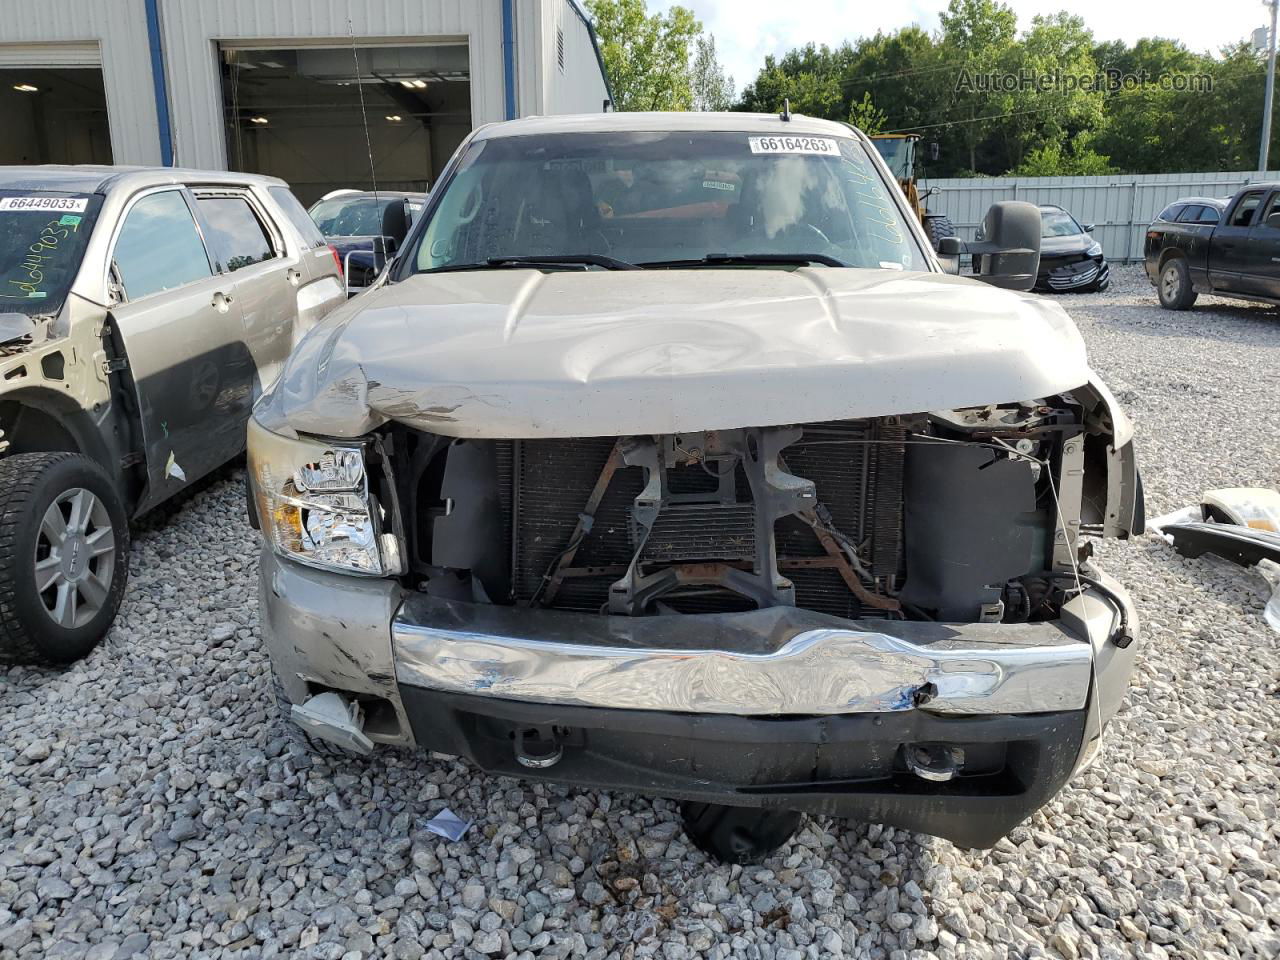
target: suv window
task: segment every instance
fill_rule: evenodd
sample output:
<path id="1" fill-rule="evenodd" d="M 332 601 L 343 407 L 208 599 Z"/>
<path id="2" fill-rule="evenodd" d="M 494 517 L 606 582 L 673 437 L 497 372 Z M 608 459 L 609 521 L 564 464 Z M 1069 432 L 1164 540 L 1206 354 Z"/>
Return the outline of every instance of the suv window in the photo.
<path id="1" fill-rule="evenodd" d="M 1183 209 L 1182 204 L 1175 203 L 1168 206 L 1158 214 L 1157 219 L 1162 221 L 1171 222 L 1178 220 L 1179 211 Z"/>
<path id="2" fill-rule="evenodd" d="M 1261 202 L 1264 193 L 1260 191 L 1247 194 L 1239 201 L 1232 215 L 1231 226 L 1249 226 L 1253 219 L 1254 214 Z"/>
<path id="3" fill-rule="evenodd" d="M 1206 205 L 1202 207 L 1201 214 L 1200 223 L 1215 224 L 1219 223 L 1220 219 L 1220 211 L 1215 207 Z"/>
<path id="4" fill-rule="evenodd" d="M 191 212 L 181 190 L 167 190 L 143 197 L 134 204 L 125 219 L 116 242 L 113 260 L 127 297 L 133 300 L 212 276 L 210 262 Z"/>
<path id="5" fill-rule="evenodd" d="M 276 257 L 276 253 L 265 229 L 245 197 L 198 196 L 197 203 L 207 228 L 207 240 L 222 270 L 229 272 Z"/>
<path id="6" fill-rule="evenodd" d="M 269 194 L 276 201 L 287 218 L 300 235 L 305 248 L 317 248 L 326 244 L 325 238 L 306 210 L 288 188 L 281 186 L 268 187 Z"/>
<path id="7" fill-rule="evenodd" d="M 1195 204 L 1188 204 L 1180 213 L 1177 218 L 1177 222 L 1184 223 L 1198 223 L 1204 210 L 1203 206 Z"/>

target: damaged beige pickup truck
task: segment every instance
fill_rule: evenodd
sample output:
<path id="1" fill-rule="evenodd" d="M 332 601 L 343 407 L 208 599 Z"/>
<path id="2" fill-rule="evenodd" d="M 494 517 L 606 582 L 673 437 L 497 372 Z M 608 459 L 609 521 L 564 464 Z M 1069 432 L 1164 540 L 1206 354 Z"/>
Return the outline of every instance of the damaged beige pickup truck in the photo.
<path id="1" fill-rule="evenodd" d="M 1089 367 L 1079 332 L 1057 304 L 1003 287 L 1030 287 L 1038 257 L 1039 213 L 1023 203 L 994 206 L 973 255 L 989 258 L 982 282 L 947 275 L 868 138 L 843 125 L 786 115 L 612 114 L 517 121 L 478 129 L 458 150 L 400 254 L 371 291 L 340 308 L 306 337 L 250 421 L 251 504 L 266 541 L 261 567 L 263 633 L 286 709 L 310 737 L 358 751 L 405 744 L 466 757 L 488 772 L 680 798 L 689 837 L 722 859 L 750 861 L 785 843 L 803 811 L 879 821 L 981 847 L 993 844 L 1052 797 L 1093 755 L 1127 688 L 1138 625 L 1126 593 L 1090 562 L 1087 536 L 1127 537 L 1141 528 L 1141 496 L 1128 421 Z"/>

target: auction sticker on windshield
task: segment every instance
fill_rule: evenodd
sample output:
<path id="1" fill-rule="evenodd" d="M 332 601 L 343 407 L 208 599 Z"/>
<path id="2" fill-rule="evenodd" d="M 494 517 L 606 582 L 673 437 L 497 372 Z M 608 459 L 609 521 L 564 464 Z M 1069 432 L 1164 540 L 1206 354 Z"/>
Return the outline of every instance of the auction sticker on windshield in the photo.
<path id="1" fill-rule="evenodd" d="M 830 138 L 805 136 L 753 136 L 748 138 L 751 154 L 811 154 L 827 156 L 839 156 L 840 152 L 836 140 Z"/>
<path id="2" fill-rule="evenodd" d="M 85 213 L 87 205 L 87 198 L 26 196 L 0 197 L 0 212 L 31 211 L 40 212 Z"/>

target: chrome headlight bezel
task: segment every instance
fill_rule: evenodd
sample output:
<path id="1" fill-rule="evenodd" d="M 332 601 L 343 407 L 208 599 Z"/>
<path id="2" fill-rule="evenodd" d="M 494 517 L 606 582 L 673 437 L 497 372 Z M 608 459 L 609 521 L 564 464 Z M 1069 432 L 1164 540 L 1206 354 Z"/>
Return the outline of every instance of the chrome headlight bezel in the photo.
<path id="1" fill-rule="evenodd" d="M 339 440 L 302 436 L 293 439 L 269 431 L 250 418 L 248 433 L 249 480 L 262 536 L 277 554 L 310 567 L 358 576 L 379 577 L 399 574 L 399 550 L 395 536 L 384 533 L 384 510 L 370 492 L 367 465 L 371 442 L 364 440 Z"/>

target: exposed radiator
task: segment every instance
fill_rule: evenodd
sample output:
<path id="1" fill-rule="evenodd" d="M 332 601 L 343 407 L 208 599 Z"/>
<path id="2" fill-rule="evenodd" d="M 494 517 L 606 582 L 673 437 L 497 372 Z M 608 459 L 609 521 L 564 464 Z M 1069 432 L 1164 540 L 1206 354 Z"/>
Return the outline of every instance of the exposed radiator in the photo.
<path id="1" fill-rule="evenodd" d="M 834 527 L 859 546 L 860 553 L 875 577 L 902 575 L 903 429 L 875 419 L 804 425 L 804 435 L 782 452 L 786 471 L 816 483 L 818 501 L 828 509 Z M 512 588 L 517 603 L 529 603 L 546 574 L 570 544 L 574 530 L 614 446 L 615 438 L 515 441 L 501 445 L 502 501 L 508 512 L 512 562 Z M 688 502 L 712 494 L 720 481 L 701 465 L 669 467 L 667 487 L 674 500 L 663 507 L 643 548 L 642 559 L 646 565 L 698 562 L 749 564 L 755 553 L 754 506 L 741 465 L 729 487 L 732 502 Z M 642 489 L 645 473 L 638 467 L 621 467 L 615 474 L 571 563 L 575 573 L 558 584 L 551 607 L 597 612 L 607 604 L 609 589 L 632 560 L 640 533 L 632 516 L 633 502 Z M 875 610 L 864 610 L 835 569 L 812 564 L 826 555 L 813 530 L 793 517 L 776 524 L 777 551 L 783 574 L 795 584 L 796 605 L 849 618 L 880 615 Z M 672 609 L 694 612 L 751 608 L 741 597 L 721 591 L 690 588 L 664 602 Z"/>

